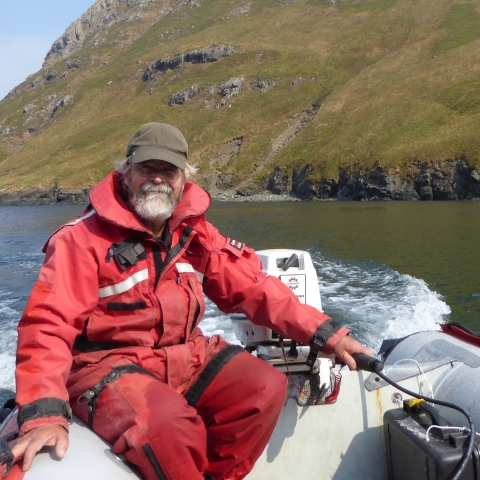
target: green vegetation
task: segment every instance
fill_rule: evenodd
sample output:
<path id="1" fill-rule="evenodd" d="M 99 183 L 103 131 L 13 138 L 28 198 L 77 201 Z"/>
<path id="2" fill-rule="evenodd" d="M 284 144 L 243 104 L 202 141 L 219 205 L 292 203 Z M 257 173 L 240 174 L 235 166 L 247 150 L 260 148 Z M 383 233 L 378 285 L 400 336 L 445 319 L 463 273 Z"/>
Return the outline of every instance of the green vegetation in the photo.
<path id="1" fill-rule="evenodd" d="M 435 53 L 458 48 L 476 41 L 480 39 L 480 13 L 478 10 L 478 2 L 468 1 L 453 4 L 446 15 L 441 28 L 445 33 L 444 38 L 439 43 L 435 45 L 434 51 Z"/>
<path id="2" fill-rule="evenodd" d="M 205 180 L 214 172 L 219 175 L 231 174 L 234 185 L 247 178 L 260 183 L 277 165 L 290 168 L 313 164 L 316 178 L 327 176 L 337 177 L 342 168 L 372 169 L 377 165 L 403 172 L 413 168 L 413 160 L 432 162 L 445 159 L 465 158 L 477 167 L 480 163 L 480 65 L 477 57 L 480 46 L 480 0 L 338 0 L 330 6 L 327 0 L 301 0 L 297 3 L 268 0 L 252 0 L 249 12 L 238 15 L 231 13 L 242 4 L 224 0 L 205 0 L 200 7 L 185 6 L 153 24 L 140 20 L 130 24 L 115 24 L 107 34 L 107 43 L 95 48 L 89 38 L 81 51 L 66 61 L 80 64 L 79 68 L 68 68 L 63 60 L 47 68 L 59 72 L 57 79 L 0 102 L 0 126 L 16 127 L 14 136 L 0 136 L 0 188 L 14 189 L 58 183 L 62 188 L 91 186 L 111 170 L 113 162 L 122 158 L 128 138 L 140 124 L 150 121 L 170 122 L 184 131 L 191 146 L 190 161 L 198 163 Z M 144 83 L 141 75 L 149 63 L 208 45 L 232 45 L 237 53 L 212 64 L 186 64 Z M 27 130 L 35 122 L 28 117 L 69 93 L 75 95 L 73 105 L 59 108 L 44 128 L 33 134 Z M 290 121 L 314 104 L 322 104 L 316 116 L 298 127 L 293 138 L 283 143 L 279 140 Z M 242 93 L 220 106 L 219 86 L 233 77 L 245 77 Z M 215 163 L 215 156 L 224 143 L 242 135 L 244 140 L 239 154 L 220 166 Z M 195 84 L 202 92 L 184 105 L 168 106 L 170 96 Z M 262 93 L 256 84 L 269 79 L 276 85 Z M 277 153 L 271 151 L 276 140 L 283 145 Z M 135 42 L 129 40 L 136 31 L 144 32 Z M 26 105 L 36 105 L 32 112 L 24 113 Z M 30 81 L 46 72 L 46 68 L 30 77 Z"/>

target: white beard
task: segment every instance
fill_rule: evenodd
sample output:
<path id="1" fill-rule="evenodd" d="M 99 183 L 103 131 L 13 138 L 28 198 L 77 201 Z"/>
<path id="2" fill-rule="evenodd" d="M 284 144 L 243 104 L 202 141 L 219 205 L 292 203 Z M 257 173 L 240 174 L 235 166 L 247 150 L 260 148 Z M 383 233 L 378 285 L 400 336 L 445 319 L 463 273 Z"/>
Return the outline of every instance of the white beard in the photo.
<path id="1" fill-rule="evenodd" d="M 170 218 L 178 203 L 181 195 L 177 198 L 173 198 L 173 189 L 167 184 L 154 185 L 150 183 L 146 183 L 140 187 L 138 191 L 133 195 L 129 194 L 129 201 L 136 214 L 142 219 L 153 222 L 161 221 L 165 221 Z"/>

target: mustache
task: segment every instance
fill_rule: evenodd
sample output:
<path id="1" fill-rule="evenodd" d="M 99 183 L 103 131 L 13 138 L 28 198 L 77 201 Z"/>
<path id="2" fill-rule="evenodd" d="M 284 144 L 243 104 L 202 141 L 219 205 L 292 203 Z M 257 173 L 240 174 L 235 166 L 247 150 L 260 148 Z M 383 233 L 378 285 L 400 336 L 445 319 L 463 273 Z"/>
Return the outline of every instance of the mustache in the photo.
<path id="1" fill-rule="evenodd" d="M 138 191 L 138 195 L 146 197 L 150 194 L 161 193 L 172 194 L 173 190 L 172 189 L 169 185 L 165 184 L 156 185 L 149 183 L 148 183 L 141 186 Z"/>

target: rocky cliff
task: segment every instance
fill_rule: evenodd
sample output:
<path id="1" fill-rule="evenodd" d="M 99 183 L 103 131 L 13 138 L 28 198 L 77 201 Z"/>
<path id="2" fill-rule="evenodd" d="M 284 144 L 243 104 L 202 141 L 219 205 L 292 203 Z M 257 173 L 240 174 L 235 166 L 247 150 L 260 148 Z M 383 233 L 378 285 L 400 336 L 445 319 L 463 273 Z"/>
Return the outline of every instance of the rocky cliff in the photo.
<path id="1" fill-rule="evenodd" d="M 143 18 L 149 13 L 147 9 L 152 3 L 161 4 L 161 6 L 151 20 L 156 21 L 164 14 L 169 11 L 169 7 L 164 5 L 164 0 L 97 0 L 81 17 L 70 25 L 61 37 L 54 42 L 45 59 L 44 67 L 54 64 L 58 59 L 66 59 L 82 49 L 86 39 L 90 36 L 94 46 L 99 46 L 107 42 L 106 38 L 110 28 L 115 24 L 132 22 Z M 141 35 L 141 31 L 137 31 L 137 35 Z M 123 6 L 131 8 L 122 8 Z"/>
<path id="2" fill-rule="evenodd" d="M 330 200 L 328 199 L 363 201 L 402 200 L 480 200 L 480 172 L 471 166 L 462 159 L 454 161 L 447 161 L 432 165 L 417 163 L 416 167 L 403 176 L 396 172 L 386 172 L 380 167 L 370 172 L 355 171 L 343 172 L 338 179 L 324 178 L 319 181 L 315 181 L 311 178 L 314 173 L 313 167 L 309 165 L 289 171 L 285 171 L 277 167 L 268 178 L 267 190 L 277 195 L 289 195 L 306 200 Z"/>
<path id="3" fill-rule="evenodd" d="M 315 201 L 335 200 L 340 201 L 379 201 L 460 200 L 480 200 L 480 172 L 460 159 L 456 161 L 448 161 L 434 165 L 418 164 L 416 169 L 403 179 L 399 173 L 383 171 L 382 167 L 368 173 L 356 172 L 343 172 L 339 179 L 325 178 L 318 181 L 312 179 L 315 169 L 310 165 L 288 170 L 277 167 L 269 176 L 264 183 L 253 188 L 224 189 L 218 188 L 211 191 L 213 197 L 220 200 L 263 201 L 278 201 L 288 199 Z M 23 205 L 88 204 L 90 189 L 66 190 L 53 186 L 44 188 L 22 190 L 14 192 L 0 191 L 0 206 Z M 223 151 L 223 155 L 237 154 L 243 140 L 239 138 L 226 145 Z"/>

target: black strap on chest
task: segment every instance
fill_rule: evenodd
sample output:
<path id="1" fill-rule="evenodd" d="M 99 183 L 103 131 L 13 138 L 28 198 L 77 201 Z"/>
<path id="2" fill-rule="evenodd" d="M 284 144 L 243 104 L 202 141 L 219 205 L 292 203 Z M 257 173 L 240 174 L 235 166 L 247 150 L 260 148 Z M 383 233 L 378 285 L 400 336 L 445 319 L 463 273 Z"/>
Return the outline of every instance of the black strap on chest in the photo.
<path id="1" fill-rule="evenodd" d="M 155 268 L 155 288 L 158 283 L 160 275 L 163 270 L 164 264 L 162 257 L 161 251 L 160 247 L 158 243 L 152 243 L 152 249 Z M 168 255 L 168 251 L 167 249 L 167 253 Z"/>
<path id="2" fill-rule="evenodd" d="M 166 257 L 164 261 L 162 261 L 160 248 L 159 244 L 152 244 L 152 247 L 156 272 L 155 283 L 155 288 L 157 285 L 161 274 L 170 263 L 183 249 L 194 228 L 190 226 L 186 226 L 183 230 L 178 243 L 169 249 L 169 244 L 171 241 L 171 236 L 169 232 L 161 238 L 158 242 L 163 244 L 166 250 Z"/>

